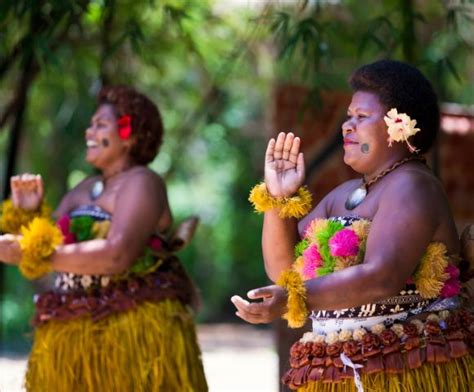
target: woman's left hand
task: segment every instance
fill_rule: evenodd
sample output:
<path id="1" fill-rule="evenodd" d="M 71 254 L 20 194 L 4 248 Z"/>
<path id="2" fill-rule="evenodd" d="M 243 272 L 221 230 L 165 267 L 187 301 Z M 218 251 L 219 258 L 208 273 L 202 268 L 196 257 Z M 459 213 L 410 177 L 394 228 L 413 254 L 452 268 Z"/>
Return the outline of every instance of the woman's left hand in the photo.
<path id="1" fill-rule="evenodd" d="M 18 239 L 19 241 L 20 236 L 9 234 L 5 234 L 0 236 L 0 262 L 5 262 L 3 263 L 14 265 L 18 265 L 20 261 L 22 254 L 20 245 Z"/>
<path id="2" fill-rule="evenodd" d="M 236 295 L 231 298 L 231 300 L 237 309 L 236 315 L 248 322 L 253 324 L 268 323 L 283 315 L 286 311 L 287 297 L 286 291 L 282 288 L 276 285 L 272 285 L 252 290 L 248 292 L 247 297 L 253 300 L 261 299 L 263 301 L 255 302 L 250 302 Z"/>

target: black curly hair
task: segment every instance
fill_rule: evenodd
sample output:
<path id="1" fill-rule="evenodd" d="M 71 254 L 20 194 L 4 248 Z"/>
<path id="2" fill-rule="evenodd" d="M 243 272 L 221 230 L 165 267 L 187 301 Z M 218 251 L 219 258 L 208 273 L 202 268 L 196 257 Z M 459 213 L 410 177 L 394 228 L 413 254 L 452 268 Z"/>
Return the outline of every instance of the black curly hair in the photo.
<path id="1" fill-rule="evenodd" d="M 130 151 L 130 156 L 135 163 L 145 165 L 151 162 L 157 155 L 162 142 L 163 134 L 163 125 L 160 113 L 157 107 L 149 98 L 132 88 L 125 86 L 107 86 L 102 88 L 97 97 L 98 104 L 110 104 L 113 106 L 117 116 L 127 115 L 131 116 L 132 136 L 134 142 Z"/>
<path id="2" fill-rule="evenodd" d="M 439 131 L 440 123 L 440 114 L 437 96 L 431 84 L 425 76 L 415 67 L 402 62 L 390 60 L 382 60 L 362 66 L 353 73 L 349 80 L 350 85 L 354 91 L 364 91 L 376 94 L 387 111 L 395 107 L 399 113 L 405 113 L 418 122 L 416 126 L 422 130 L 411 138 L 413 144 L 422 154 L 428 151 L 433 144 Z"/>

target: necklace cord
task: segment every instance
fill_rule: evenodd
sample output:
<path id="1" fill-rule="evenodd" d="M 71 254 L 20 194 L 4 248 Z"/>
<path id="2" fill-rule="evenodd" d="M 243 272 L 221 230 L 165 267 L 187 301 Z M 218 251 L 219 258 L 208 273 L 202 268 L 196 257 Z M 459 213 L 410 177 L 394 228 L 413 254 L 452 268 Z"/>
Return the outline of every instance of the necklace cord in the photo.
<path id="1" fill-rule="evenodd" d="M 396 162 L 391 166 L 380 173 L 374 178 L 371 180 L 367 182 L 363 176 L 363 184 L 368 188 L 386 175 L 388 174 L 400 166 L 408 162 L 413 161 L 419 161 L 425 164 L 426 164 L 426 160 L 425 157 L 421 156 L 412 156 L 405 158 Z"/>

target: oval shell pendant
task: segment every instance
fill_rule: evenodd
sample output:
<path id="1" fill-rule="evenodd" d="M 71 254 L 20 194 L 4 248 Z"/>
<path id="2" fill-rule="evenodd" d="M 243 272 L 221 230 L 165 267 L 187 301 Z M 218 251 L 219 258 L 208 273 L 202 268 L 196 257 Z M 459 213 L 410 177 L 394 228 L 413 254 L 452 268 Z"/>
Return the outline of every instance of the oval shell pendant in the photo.
<path id="1" fill-rule="evenodd" d="M 90 197 L 93 201 L 100 197 L 104 190 L 104 182 L 101 180 L 97 180 L 93 185 L 90 191 Z"/>
<path id="2" fill-rule="evenodd" d="M 348 210 L 352 210 L 362 203 L 362 202 L 365 198 L 367 194 L 367 188 L 365 184 L 364 183 L 350 193 L 345 203 L 345 208 Z"/>

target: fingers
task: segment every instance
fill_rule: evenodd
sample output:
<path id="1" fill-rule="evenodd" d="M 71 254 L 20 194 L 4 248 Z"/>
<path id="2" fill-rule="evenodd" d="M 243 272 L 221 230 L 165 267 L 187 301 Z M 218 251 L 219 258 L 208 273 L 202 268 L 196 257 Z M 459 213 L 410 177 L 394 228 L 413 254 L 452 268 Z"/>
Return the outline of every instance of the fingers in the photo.
<path id="1" fill-rule="evenodd" d="M 20 203 L 19 198 L 19 193 L 18 195 L 20 184 L 20 176 L 16 175 L 18 176 L 12 176 L 10 180 L 10 183 L 12 195 L 12 199 L 13 205 L 18 208 Z"/>
<path id="2" fill-rule="evenodd" d="M 285 160 L 289 160 L 290 152 L 291 151 L 294 139 L 294 134 L 292 133 L 288 133 L 285 138 L 283 148 L 282 159 Z"/>
<path id="3" fill-rule="evenodd" d="M 275 139 L 273 138 L 271 138 L 267 146 L 266 152 L 265 155 L 265 159 L 267 163 L 270 163 L 274 161 L 274 155 L 275 143 Z"/>
<path id="4" fill-rule="evenodd" d="M 289 159 L 292 163 L 296 165 L 297 163 L 298 158 L 300 150 L 300 147 L 301 141 L 299 137 L 294 137 L 293 142 L 291 145 L 291 147 L 289 153 Z"/>
<path id="5" fill-rule="evenodd" d="M 273 296 L 273 292 L 271 289 L 272 286 L 269 286 L 265 287 L 252 290 L 247 293 L 247 296 L 251 299 L 267 298 L 271 298 Z"/>
<path id="6" fill-rule="evenodd" d="M 277 160 L 282 159 L 283 155 L 283 151 L 285 142 L 286 134 L 282 132 L 280 132 L 278 136 L 275 144 L 274 153 L 274 159 Z"/>
<path id="7" fill-rule="evenodd" d="M 40 198 L 42 199 L 44 196 L 44 187 L 43 183 L 42 178 L 40 175 L 36 175 L 35 178 L 37 192 Z"/>
<path id="8" fill-rule="evenodd" d="M 298 177 L 298 179 L 302 182 L 304 182 L 305 178 L 305 168 L 304 157 L 302 152 L 300 152 L 297 157 L 296 165 L 296 169 Z"/>
<path id="9" fill-rule="evenodd" d="M 40 175 L 35 175 L 27 173 L 19 175 L 12 176 L 10 180 L 11 187 L 12 191 L 20 191 L 37 192 L 42 194 L 44 192 L 42 179 Z"/>
<path id="10" fill-rule="evenodd" d="M 237 309 L 236 315 L 246 321 L 253 324 L 266 323 L 272 321 L 269 316 L 268 305 L 262 302 L 258 303 L 251 303 L 247 301 L 239 296 L 232 296 L 231 300 Z"/>
<path id="11" fill-rule="evenodd" d="M 270 141 L 266 152 L 267 162 L 271 162 L 274 160 L 283 160 L 292 162 L 293 164 L 297 164 L 297 158 L 299 153 L 301 141 L 299 137 L 295 137 L 295 136 L 291 131 L 287 134 L 280 132 L 277 137 L 275 142 L 273 138 Z"/>

